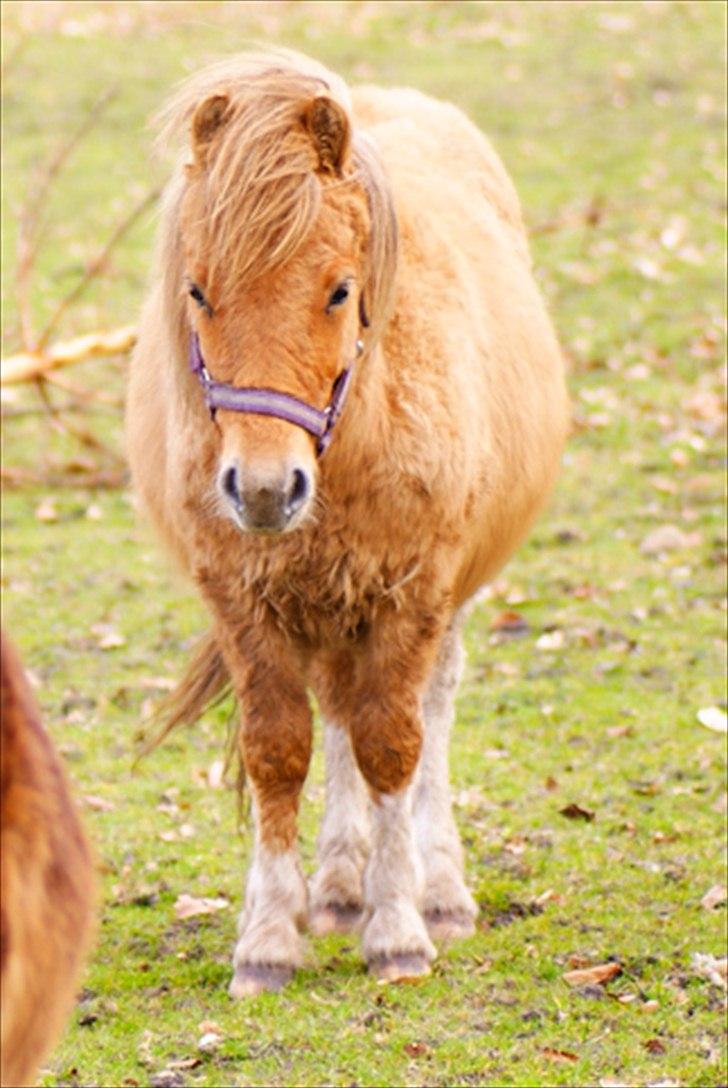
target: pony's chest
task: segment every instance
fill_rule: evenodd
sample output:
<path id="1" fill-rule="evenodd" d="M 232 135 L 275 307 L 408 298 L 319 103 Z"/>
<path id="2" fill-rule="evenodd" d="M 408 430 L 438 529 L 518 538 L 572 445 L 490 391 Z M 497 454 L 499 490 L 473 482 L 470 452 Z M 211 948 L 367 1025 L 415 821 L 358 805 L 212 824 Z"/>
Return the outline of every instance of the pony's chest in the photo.
<path id="1" fill-rule="evenodd" d="M 407 589 L 420 567 L 419 562 L 411 556 L 393 557 L 378 556 L 370 550 L 339 546 L 322 545 L 289 557 L 286 562 L 244 563 L 243 576 L 247 605 L 256 620 L 272 619 L 289 636 L 315 646 L 356 642 L 365 635 L 382 610 L 401 608 L 406 598 Z"/>

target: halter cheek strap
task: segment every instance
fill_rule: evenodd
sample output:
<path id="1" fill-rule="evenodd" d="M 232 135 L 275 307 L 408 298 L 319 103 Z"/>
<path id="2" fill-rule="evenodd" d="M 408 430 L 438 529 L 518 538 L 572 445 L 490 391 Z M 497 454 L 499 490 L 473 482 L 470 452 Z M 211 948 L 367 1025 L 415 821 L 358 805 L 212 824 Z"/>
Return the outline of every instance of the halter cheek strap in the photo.
<path id="1" fill-rule="evenodd" d="M 324 454 L 333 437 L 333 429 L 343 409 L 351 384 L 353 369 L 353 362 L 341 372 L 334 382 L 329 403 L 322 411 L 291 395 L 260 387 L 241 387 L 214 381 L 209 375 L 203 358 L 197 333 L 193 332 L 190 337 L 189 358 L 190 369 L 199 379 L 203 389 L 204 399 L 213 420 L 218 409 L 276 417 L 298 426 L 317 437 L 316 453 L 320 457 Z M 363 347 L 362 340 L 357 340 L 357 354 L 361 354 Z"/>

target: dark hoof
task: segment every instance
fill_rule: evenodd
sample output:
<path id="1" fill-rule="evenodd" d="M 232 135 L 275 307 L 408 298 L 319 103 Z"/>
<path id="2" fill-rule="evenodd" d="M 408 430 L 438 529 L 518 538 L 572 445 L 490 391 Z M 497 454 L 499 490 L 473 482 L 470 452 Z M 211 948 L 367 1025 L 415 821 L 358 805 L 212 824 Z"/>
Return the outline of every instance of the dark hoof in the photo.
<path id="1" fill-rule="evenodd" d="M 472 916 L 466 911 L 431 910 L 424 913 L 424 918 L 430 938 L 435 941 L 442 942 L 449 942 L 471 936 L 475 931 L 475 925 Z"/>
<path id="2" fill-rule="evenodd" d="M 376 976 L 378 982 L 386 983 L 395 982 L 416 982 L 431 974 L 430 964 L 427 957 L 421 953 L 409 953 L 396 955 L 378 957 L 369 961 L 368 966 L 370 973 Z"/>
<path id="3" fill-rule="evenodd" d="M 278 992 L 290 981 L 294 973 L 294 968 L 284 965 L 244 964 L 237 967 L 229 988 L 230 996 L 237 999 L 252 996 L 264 992 Z"/>
<path id="4" fill-rule="evenodd" d="M 357 930 L 362 918 L 362 908 L 353 904 L 347 904 L 329 903 L 324 906 L 315 908 L 311 913 L 309 919 L 309 929 L 314 935 L 322 936 L 333 933 L 345 934 Z"/>

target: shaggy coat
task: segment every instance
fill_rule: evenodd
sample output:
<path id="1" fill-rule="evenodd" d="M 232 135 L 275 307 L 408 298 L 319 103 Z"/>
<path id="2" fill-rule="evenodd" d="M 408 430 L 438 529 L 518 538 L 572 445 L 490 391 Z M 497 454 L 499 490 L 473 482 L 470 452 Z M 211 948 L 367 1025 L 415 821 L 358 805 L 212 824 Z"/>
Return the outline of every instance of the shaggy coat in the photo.
<path id="1" fill-rule="evenodd" d="M 0 1082 L 8 1088 L 32 1083 L 40 1064 L 56 1040 L 73 1003 L 75 989 L 92 929 L 94 889 L 91 855 L 57 755 L 42 725 L 19 659 L 3 635 L 1 650 L 2 657 L 1 861 L 2 904 L 0 918 L 2 970 Z"/>
<path id="2" fill-rule="evenodd" d="M 167 135 L 189 134 L 189 146 L 167 191 L 155 274 L 131 368 L 128 405 L 128 445 L 134 483 L 152 522 L 209 607 L 213 626 L 178 694 L 173 719 L 192 720 L 229 675 L 241 707 L 240 745 L 254 800 L 256 842 L 235 958 L 234 995 L 279 985 L 301 959 L 299 933 L 307 919 L 317 931 L 359 923 L 368 965 L 386 978 L 425 972 L 434 952 L 430 937 L 471 931 L 475 907 L 462 881 L 460 851 L 447 793 L 447 739 L 459 669 L 459 618 L 466 601 L 503 566 L 547 499 L 559 463 L 568 417 L 561 354 L 533 279 L 518 199 L 500 161 L 481 133 L 457 109 L 410 90 L 348 89 L 338 77 L 303 57 L 238 57 L 195 76 L 163 115 Z M 323 409 L 338 373 L 353 363 L 353 386 L 327 454 L 317 461 L 312 436 L 287 421 L 220 410 L 212 422 L 187 359 L 191 330 L 196 331 L 208 370 L 217 382 L 282 391 Z M 315 693 L 325 724 L 327 807 L 319 843 L 319 867 L 308 896 L 295 855 L 297 806 L 312 747 L 308 689 Z"/>

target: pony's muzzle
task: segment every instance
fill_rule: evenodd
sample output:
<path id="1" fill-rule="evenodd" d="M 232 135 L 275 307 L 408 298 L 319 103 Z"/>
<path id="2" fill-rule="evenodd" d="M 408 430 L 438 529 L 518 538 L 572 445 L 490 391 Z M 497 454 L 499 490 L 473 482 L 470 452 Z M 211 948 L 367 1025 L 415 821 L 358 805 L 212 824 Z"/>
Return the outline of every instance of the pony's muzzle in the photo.
<path id="1" fill-rule="evenodd" d="M 293 529 L 303 518 L 312 498 L 313 484 L 308 471 L 301 465 L 276 466 L 267 464 L 260 466 L 244 465 L 236 458 L 222 464 L 218 478 L 218 488 L 235 521 L 243 531 L 278 533 Z"/>

